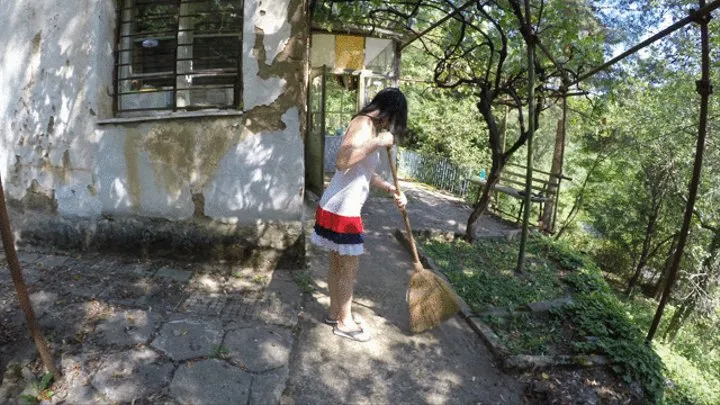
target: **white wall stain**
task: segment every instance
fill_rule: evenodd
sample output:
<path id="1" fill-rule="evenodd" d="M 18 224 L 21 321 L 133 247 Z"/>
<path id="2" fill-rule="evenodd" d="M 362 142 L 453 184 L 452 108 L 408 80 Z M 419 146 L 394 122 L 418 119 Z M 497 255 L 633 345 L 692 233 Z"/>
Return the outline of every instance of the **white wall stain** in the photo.
<path id="1" fill-rule="evenodd" d="M 267 219 L 290 219 L 298 216 L 302 208 L 300 193 L 304 184 L 303 140 L 295 135 L 299 130 L 299 110 L 293 106 L 281 117 L 286 126 L 286 130 L 258 135 L 250 135 L 222 160 L 217 175 L 205 188 L 206 204 L 206 215 L 220 218 L 237 217 L 242 222 L 250 222 L 254 219 L 252 215 L 247 215 L 248 208 L 254 207 Z M 244 172 L 238 172 L 236 168 L 238 160 L 246 162 Z"/>
<path id="2" fill-rule="evenodd" d="M 174 219 L 186 219 L 194 214 L 193 193 L 204 193 L 206 215 L 215 218 L 237 217 L 244 221 L 282 218 L 296 220 L 301 217 L 302 196 L 299 192 L 304 186 L 303 158 L 299 108 L 279 112 L 287 128 L 282 131 L 251 134 L 243 127 L 244 117 L 209 118 L 122 125 L 99 125 L 98 120 L 111 118 L 116 12 L 115 0 L 102 0 L 65 3 L 54 0 L 0 1 L 0 94 L 0 170 L 8 197 L 21 200 L 34 180 L 47 192 L 54 191 L 58 214 L 63 216 L 136 215 Z M 246 0 L 243 45 L 244 108 L 273 104 L 289 86 L 303 86 L 278 77 L 262 79 L 258 76 L 259 63 L 270 64 L 290 41 L 291 27 L 287 21 L 289 0 L 275 1 Z M 158 133 L 184 127 L 193 139 L 166 147 Z M 265 61 L 259 61 L 252 55 L 256 26 L 264 32 Z M 182 153 L 189 147 L 193 159 L 173 159 L 174 154 Z M 227 134 L 228 142 L 219 142 L 216 137 Z"/>
<path id="3" fill-rule="evenodd" d="M 288 0 L 267 2 L 260 6 L 261 1 L 246 1 L 244 9 L 246 18 L 243 31 L 243 55 L 253 55 L 253 58 L 244 57 L 243 62 L 244 106 L 246 110 L 262 105 L 272 104 L 283 92 L 287 83 L 285 79 L 277 77 L 271 77 L 267 79 L 263 79 L 258 76 L 259 70 L 258 63 L 270 64 L 285 45 L 290 34 L 290 27 L 287 21 Z M 258 61 L 254 48 L 256 38 L 255 27 L 262 29 L 264 34 L 264 44 L 266 55 L 266 61 Z M 265 11 L 265 16 L 261 15 L 261 11 Z"/>

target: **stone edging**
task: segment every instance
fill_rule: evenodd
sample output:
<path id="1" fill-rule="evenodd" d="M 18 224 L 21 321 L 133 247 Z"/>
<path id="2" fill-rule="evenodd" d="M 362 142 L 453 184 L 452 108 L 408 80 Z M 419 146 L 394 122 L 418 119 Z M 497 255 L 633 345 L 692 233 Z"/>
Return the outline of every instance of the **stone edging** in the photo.
<path id="1" fill-rule="evenodd" d="M 607 357 L 596 355 L 578 355 L 574 356 L 566 355 L 547 356 L 537 355 L 511 355 L 510 352 L 500 339 L 488 325 L 483 322 L 479 316 L 475 315 L 465 301 L 458 295 L 461 304 L 460 315 L 481 338 L 505 369 L 524 370 L 547 368 L 557 366 L 593 367 L 609 364 Z M 420 247 L 416 246 L 421 261 L 424 267 L 432 271 L 446 281 L 448 281 L 447 277 L 442 273 L 436 263 Z M 400 229 L 396 229 L 393 236 L 409 251 L 411 250 L 409 241 L 405 235 Z M 572 302 L 567 297 L 547 302 Z M 538 312 L 532 307 L 536 303 L 526 305 L 531 312 Z M 513 312 L 508 311 L 506 315 L 511 316 Z M 424 233 L 420 231 L 415 233 Z"/>

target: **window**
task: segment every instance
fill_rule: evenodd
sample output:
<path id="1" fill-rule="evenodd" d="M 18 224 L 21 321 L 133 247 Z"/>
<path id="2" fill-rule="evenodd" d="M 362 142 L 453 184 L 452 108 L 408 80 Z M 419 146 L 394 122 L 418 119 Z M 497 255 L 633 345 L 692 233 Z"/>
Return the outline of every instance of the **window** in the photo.
<path id="1" fill-rule="evenodd" d="M 166 110 L 175 111 L 213 108 L 228 109 L 239 109 L 242 101 L 241 65 L 243 0 L 121 0 L 116 67 L 116 112 L 131 113 Z"/>

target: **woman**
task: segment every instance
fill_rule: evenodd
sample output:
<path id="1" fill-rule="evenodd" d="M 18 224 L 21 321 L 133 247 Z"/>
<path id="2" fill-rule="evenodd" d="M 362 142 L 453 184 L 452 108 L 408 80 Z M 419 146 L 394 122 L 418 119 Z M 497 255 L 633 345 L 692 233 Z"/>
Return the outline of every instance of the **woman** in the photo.
<path id="1" fill-rule="evenodd" d="M 346 132 L 336 158 L 336 172 L 321 199 L 316 212 L 316 221 L 311 240 L 315 245 L 330 251 L 330 263 L 328 275 L 328 285 L 331 301 L 330 310 L 325 322 L 333 327 L 333 334 L 361 342 L 369 341 L 371 336 L 361 325 L 361 320 L 353 318 L 351 311 L 353 285 L 359 266 L 359 255 L 364 252 L 361 210 L 368 196 L 370 184 L 394 195 L 397 207 L 403 210 L 407 202 L 405 196 L 396 189 L 394 185 L 384 180 L 375 172 L 381 153 L 394 144 L 394 136 L 388 131 L 391 127 L 395 133 L 402 133 L 406 130 L 407 118 L 407 102 L 402 92 L 396 88 L 386 88 L 378 93 L 371 102 L 352 119 Z"/>

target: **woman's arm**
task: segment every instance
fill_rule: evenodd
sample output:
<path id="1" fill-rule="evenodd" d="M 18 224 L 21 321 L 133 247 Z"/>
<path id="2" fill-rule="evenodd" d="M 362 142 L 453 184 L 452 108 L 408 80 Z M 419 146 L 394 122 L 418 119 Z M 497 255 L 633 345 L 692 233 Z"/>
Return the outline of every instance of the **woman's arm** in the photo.
<path id="1" fill-rule="evenodd" d="M 383 190 L 391 194 L 395 194 L 396 190 L 395 186 L 388 182 L 384 180 L 381 176 L 374 172 L 371 181 L 371 185 L 375 187 Z"/>
<path id="2" fill-rule="evenodd" d="M 380 147 L 392 146 L 394 139 L 390 133 L 383 133 L 377 136 L 373 136 L 373 125 L 371 119 L 363 115 L 352 120 L 340 146 L 336 159 L 336 166 L 338 170 L 345 171 L 366 157 Z"/>

